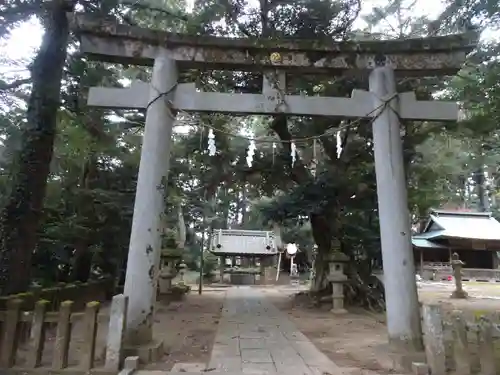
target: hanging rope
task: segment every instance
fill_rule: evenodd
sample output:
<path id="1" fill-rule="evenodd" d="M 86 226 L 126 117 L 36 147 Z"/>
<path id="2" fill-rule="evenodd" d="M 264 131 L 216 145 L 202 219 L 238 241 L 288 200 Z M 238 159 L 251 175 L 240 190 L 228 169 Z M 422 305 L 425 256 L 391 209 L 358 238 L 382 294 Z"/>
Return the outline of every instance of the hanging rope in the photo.
<path id="1" fill-rule="evenodd" d="M 317 162 L 316 155 L 316 141 L 322 137 L 336 135 L 338 140 L 341 131 L 348 128 L 353 128 L 359 125 L 364 119 L 369 118 L 369 126 L 383 113 L 386 108 L 395 111 L 390 105 L 391 101 L 399 95 L 395 92 L 394 94 L 380 100 L 383 102 L 364 116 L 345 124 L 342 124 L 335 129 L 328 129 L 324 133 L 314 136 L 298 138 L 293 138 L 289 140 L 278 140 L 268 137 L 262 138 L 250 137 L 222 130 L 203 122 L 198 119 L 197 123 L 192 125 L 209 129 L 208 141 L 208 145 L 207 149 L 210 156 L 214 156 L 216 152 L 215 139 L 215 133 L 219 133 L 229 137 L 244 139 L 249 141 L 246 160 L 248 167 L 252 167 L 254 157 L 257 143 L 272 143 L 273 161 L 274 166 L 274 156 L 276 143 L 279 142 L 283 144 L 290 144 L 290 150 L 291 166 L 293 168 L 298 158 L 297 151 L 297 143 L 305 143 L 313 141 L 313 155 L 311 169 L 312 176 L 316 177 L 316 166 Z M 163 95 L 159 94 L 148 106 L 162 97 L 163 101 L 168 108 L 168 112 L 175 121 L 177 114 L 182 114 L 190 118 L 193 116 L 183 110 L 173 110 L 173 104 L 169 101 L 165 100 L 167 94 L 172 92 L 177 85 L 177 83 Z M 340 157 L 339 146 L 339 142 L 337 142 L 337 156 Z"/>
<path id="2" fill-rule="evenodd" d="M 390 98 L 364 116 L 334 128 L 327 129 L 324 133 L 317 135 L 306 137 L 293 138 L 289 140 L 282 140 L 270 137 L 251 137 L 217 128 L 211 125 L 204 123 L 199 120 L 195 123 L 183 124 L 187 126 L 197 126 L 207 128 L 212 130 L 216 133 L 222 134 L 229 137 L 247 140 L 248 141 L 253 141 L 256 143 L 269 143 L 267 144 L 280 143 L 285 144 L 290 143 L 299 144 L 308 143 L 315 140 L 318 140 L 323 137 L 329 137 L 335 134 L 336 132 L 359 126 L 363 120 L 369 120 L 367 126 L 371 125 L 380 115 L 388 105 L 392 99 L 398 96 L 397 92 Z M 187 112 L 178 109 L 178 113 L 188 116 L 192 116 Z M 376 114 L 372 117 L 369 117 L 374 114 Z"/>
<path id="3" fill-rule="evenodd" d="M 384 98 L 378 98 L 383 102 L 378 106 L 366 114 L 366 115 L 332 129 L 333 128 L 328 129 L 323 133 L 318 135 L 298 138 L 293 138 L 289 140 L 281 140 L 269 137 L 263 137 L 259 138 L 255 137 L 249 137 L 244 135 L 231 132 L 220 129 L 198 120 L 196 124 L 186 124 L 188 125 L 202 127 L 210 129 L 214 132 L 222 134 L 228 137 L 243 139 L 257 143 L 270 143 L 268 144 L 279 143 L 286 144 L 288 143 L 297 145 L 298 144 L 307 143 L 311 141 L 317 140 L 323 137 L 328 137 L 338 132 L 348 128 L 353 128 L 361 124 L 364 119 L 369 118 L 369 125 L 371 125 L 386 108 L 396 111 L 390 104 L 393 99 L 398 97 L 398 93 L 394 93 L 394 94 Z M 191 114 L 182 110 L 173 110 L 172 107 L 173 107 L 172 103 L 165 100 L 164 102 L 169 108 L 170 114 L 175 118 L 173 113 L 182 114 L 188 117 L 192 117 Z M 166 98 L 166 96 L 174 90 L 177 85 L 177 83 L 166 92 L 158 94 L 148 105 L 147 108 L 154 102 L 161 98 Z M 283 95 L 279 105 L 287 105 Z M 278 91 L 283 91 L 278 88 L 276 83 L 275 86 Z M 269 77 L 266 74 L 266 77 L 269 81 Z"/>

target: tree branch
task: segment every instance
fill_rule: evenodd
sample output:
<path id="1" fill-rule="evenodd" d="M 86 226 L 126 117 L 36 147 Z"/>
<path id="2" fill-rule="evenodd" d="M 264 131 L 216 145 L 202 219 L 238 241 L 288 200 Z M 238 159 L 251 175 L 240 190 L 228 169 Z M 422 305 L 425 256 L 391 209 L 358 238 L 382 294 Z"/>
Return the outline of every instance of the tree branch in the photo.
<path id="1" fill-rule="evenodd" d="M 128 5 L 134 8 L 142 9 L 147 10 L 154 11 L 166 14 L 167 15 L 184 21 L 188 21 L 189 19 L 187 15 L 183 14 L 177 14 L 174 12 L 170 10 L 162 8 L 157 7 L 147 2 L 146 3 L 140 2 L 133 0 L 121 0 L 121 3 L 124 4 Z"/>
<path id="2" fill-rule="evenodd" d="M 4 80 L 0 80 L 0 92 L 15 89 L 23 85 L 31 83 L 31 78 L 25 78 L 27 79 L 22 79 L 16 80 L 10 83 L 8 83 Z"/>

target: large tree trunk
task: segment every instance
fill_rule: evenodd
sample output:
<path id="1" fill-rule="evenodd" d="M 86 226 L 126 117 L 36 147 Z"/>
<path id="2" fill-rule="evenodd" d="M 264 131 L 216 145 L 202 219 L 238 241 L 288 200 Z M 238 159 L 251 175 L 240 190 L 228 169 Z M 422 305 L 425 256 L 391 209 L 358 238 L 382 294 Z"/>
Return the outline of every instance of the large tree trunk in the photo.
<path id="1" fill-rule="evenodd" d="M 328 287 L 328 282 L 329 264 L 328 266 L 327 258 L 331 250 L 331 233 L 329 223 L 323 215 L 311 214 L 310 218 L 313 237 L 318 247 L 315 262 L 314 278 L 311 287 L 311 291 L 316 293 Z"/>
<path id="2" fill-rule="evenodd" d="M 228 190 L 227 183 L 225 183 L 225 185 L 223 189 L 223 206 L 222 211 L 223 209 L 222 218 L 222 229 L 227 229 L 229 224 L 229 217 L 230 205 L 228 201 Z"/>
<path id="3" fill-rule="evenodd" d="M 332 225 L 325 215 L 315 214 L 309 214 L 314 239 L 318 247 L 315 262 L 315 273 L 313 283 L 311 290 L 314 292 L 318 292 L 328 287 L 328 283 L 327 279 L 328 273 L 328 264 L 325 260 L 331 249 L 331 229 Z M 283 142 L 282 145 L 286 154 L 290 156 L 291 150 L 290 140 L 292 139 L 287 127 L 287 120 L 285 116 L 278 116 L 272 122 L 271 127 Z M 291 170 L 290 177 L 296 184 L 305 184 L 310 181 L 311 176 L 299 157 Z"/>
<path id="4" fill-rule="evenodd" d="M 25 291 L 29 287 L 32 255 L 36 245 L 38 228 L 52 155 L 57 123 L 57 115 L 60 103 L 60 93 L 63 70 L 67 54 L 67 45 L 69 30 L 67 12 L 72 10 L 73 5 L 63 0 L 55 0 L 50 3 L 47 17 L 44 23 L 46 28 L 41 47 L 32 67 L 32 91 L 28 102 L 27 119 L 23 134 L 21 152 L 16 161 L 12 184 L 12 189 L 6 205 L 0 216 L 0 294 L 7 294 Z"/>
<path id="5" fill-rule="evenodd" d="M 88 193 L 92 187 L 91 184 L 96 178 L 97 172 L 97 156 L 92 152 L 88 157 L 88 158 L 84 165 L 80 184 L 81 188 L 85 189 L 85 193 L 79 198 L 77 209 L 77 216 L 82 220 L 89 217 L 88 213 L 94 211 L 94 201 L 91 195 Z M 91 252 L 89 248 L 90 239 L 86 235 L 84 238 L 78 237 L 74 238 L 74 246 L 75 250 L 73 256 L 73 266 L 71 280 L 74 281 L 86 282 L 90 278 L 93 254 Z M 77 232 L 77 236 L 81 236 L 81 234 Z"/>
<path id="6" fill-rule="evenodd" d="M 242 193 L 241 200 L 240 208 L 241 210 L 241 220 L 240 227 L 243 229 L 247 221 L 247 214 L 248 216 L 247 209 L 247 185 L 246 180 L 243 184 L 242 190 L 241 195 Z"/>
<path id="7" fill-rule="evenodd" d="M 339 215 L 342 204 L 342 197 L 338 197 L 338 201 L 321 214 L 315 213 L 310 215 L 311 226 L 314 239 L 318 247 L 315 262 L 315 275 L 311 289 L 312 295 L 319 297 L 330 292 L 328 279 L 329 267 L 327 259 L 332 251 L 332 239 L 336 238 L 340 240 L 342 236 L 341 219 Z M 370 269 L 365 269 L 354 261 L 350 263 L 349 282 L 346 287 L 346 302 L 378 310 L 384 308 L 384 298 L 383 289 L 379 281 L 371 275 Z M 281 140 L 287 142 L 282 144 L 286 153 L 290 156 L 290 145 L 291 135 L 287 128 L 286 117 L 276 117 L 271 126 Z M 305 184 L 310 180 L 311 176 L 300 159 L 298 159 L 291 171 L 290 178 L 298 184 Z M 326 149 L 333 150 L 333 145 L 323 144 Z"/>
<path id="8" fill-rule="evenodd" d="M 73 268 L 71 272 L 71 281 L 74 282 L 74 281 L 87 282 L 90 277 L 92 264 L 92 260 L 93 256 L 89 249 L 89 246 L 85 240 L 79 240 L 74 244 L 75 251 L 73 257 Z"/>

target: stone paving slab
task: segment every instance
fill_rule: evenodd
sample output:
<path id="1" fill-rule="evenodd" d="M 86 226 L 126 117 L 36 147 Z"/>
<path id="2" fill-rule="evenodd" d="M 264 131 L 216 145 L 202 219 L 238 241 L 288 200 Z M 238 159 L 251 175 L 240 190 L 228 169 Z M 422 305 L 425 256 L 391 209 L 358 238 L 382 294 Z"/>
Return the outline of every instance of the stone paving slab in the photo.
<path id="1" fill-rule="evenodd" d="M 246 349 L 261 349 L 265 348 L 268 349 L 272 346 L 271 342 L 265 339 L 261 338 L 241 338 L 239 341 L 240 348 L 241 350 Z"/>
<path id="2" fill-rule="evenodd" d="M 241 356 L 228 356 L 226 357 L 221 357 L 211 358 L 208 368 L 211 369 L 215 369 L 212 371 L 233 372 L 237 372 L 241 374 L 242 370 L 242 361 Z"/>
<path id="3" fill-rule="evenodd" d="M 197 372 L 177 372 L 151 371 L 141 370 L 133 374 L 136 375 L 198 375 L 202 374 L 217 375 L 240 375 L 245 374 L 264 375 L 268 374 L 281 375 L 291 375 L 302 374 L 293 369 L 290 369 L 286 372 L 282 372 L 280 371 L 276 373 L 270 372 L 270 368 L 262 367 L 260 369 L 261 373 L 257 368 L 248 369 L 241 371 L 235 371 L 223 372 L 219 371 Z M 380 375 L 380 374 L 371 370 L 362 369 L 358 368 L 343 368 L 343 374 L 346 375 Z M 312 374 L 315 375 L 330 375 L 314 367 Z M 392 375 L 408 375 L 406 374 L 401 374 L 395 373 Z M 269 371 L 267 372 L 261 372 L 263 371 Z"/>
<path id="4" fill-rule="evenodd" d="M 241 349 L 241 357 L 243 362 L 258 363 L 273 363 L 269 349 L 265 349 L 259 348 L 261 349 Z"/>
<path id="5" fill-rule="evenodd" d="M 273 374 L 277 373 L 277 371 L 275 365 L 271 362 L 269 363 L 243 363 L 242 368 L 243 375 L 244 374 Z"/>
<path id="6" fill-rule="evenodd" d="M 287 332 L 284 332 L 284 336 L 290 341 L 309 341 L 309 339 L 302 333 L 298 331 L 291 331 Z"/>
<path id="7" fill-rule="evenodd" d="M 176 363 L 172 368 L 171 372 L 184 372 L 182 373 L 191 372 L 195 372 L 199 373 L 203 372 L 206 368 L 206 364 L 204 363 Z"/>
<path id="8" fill-rule="evenodd" d="M 237 357 L 241 356 L 241 355 L 239 340 L 231 344 L 215 344 L 212 353 L 211 357 L 213 358 L 217 357 L 222 357 L 226 356 L 233 357 Z"/>
<path id="9" fill-rule="evenodd" d="M 227 291 L 224 305 L 209 365 L 210 373 L 214 375 L 219 372 L 227 374 L 269 374 L 322 375 L 326 373 L 330 375 L 338 375 L 345 374 L 342 370 L 312 344 L 296 327 L 290 319 L 267 300 L 265 294 L 257 289 L 247 288 L 232 288 Z"/>

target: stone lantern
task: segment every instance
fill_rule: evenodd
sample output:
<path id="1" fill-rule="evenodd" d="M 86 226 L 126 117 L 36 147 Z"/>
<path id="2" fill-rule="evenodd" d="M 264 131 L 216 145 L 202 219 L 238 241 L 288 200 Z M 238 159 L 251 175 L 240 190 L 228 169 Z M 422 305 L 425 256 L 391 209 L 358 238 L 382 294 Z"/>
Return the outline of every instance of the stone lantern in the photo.
<path id="1" fill-rule="evenodd" d="M 329 274 L 328 279 L 332 285 L 332 307 L 331 312 L 337 314 L 342 314 L 347 312 L 344 308 L 344 294 L 343 285 L 348 281 L 347 277 L 344 273 L 345 264 L 350 260 L 346 255 L 340 252 L 336 252 L 331 255 L 329 262 Z"/>
<path id="2" fill-rule="evenodd" d="M 184 279 L 185 271 L 187 267 L 185 263 L 184 264 L 183 260 L 179 266 L 179 270 L 180 278 L 179 284 L 184 284 Z"/>
<path id="3" fill-rule="evenodd" d="M 468 297 L 467 291 L 463 290 L 462 279 L 462 269 L 465 264 L 464 262 L 460 260 L 458 254 L 454 253 L 452 256 L 451 263 L 453 271 L 455 282 L 455 292 L 454 290 L 450 298 L 463 299 Z"/>
<path id="4" fill-rule="evenodd" d="M 180 258 L 181 260 L 181 251 L 178 249 L 163 249 L 161 253 L 161 265 L 159 279 L 159 288 L 160 294 L 166 294 L 170 289 L 172 285 L 172 279 L 176 276 L 176 272 L 175 265 Z"/>

